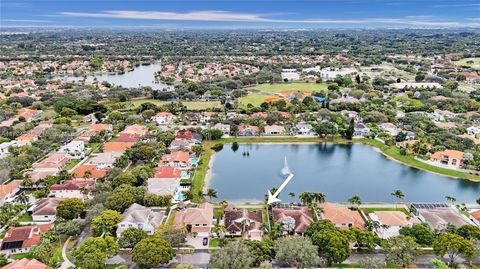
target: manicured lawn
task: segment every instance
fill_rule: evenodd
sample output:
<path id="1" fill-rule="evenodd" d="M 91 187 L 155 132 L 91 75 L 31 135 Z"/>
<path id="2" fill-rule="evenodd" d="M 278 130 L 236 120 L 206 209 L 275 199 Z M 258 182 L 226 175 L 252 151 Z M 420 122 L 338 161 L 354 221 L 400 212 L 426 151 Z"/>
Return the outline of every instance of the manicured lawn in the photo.
<path id="1" fill-rule="evenodd" d="M 478 58 L 465 58 L 455 62 L 454 63 L 459 66 L 467 66 L 471 67 L 476 66 L 476 68 L 474 69 L 480 70 L 480 57 L 476 57 Z M 467 61 L 473 61 L 473 63 L 467 63 Z"/>
<path id="2" fill-rule="evenodd" d="M 15 260 L 19 260 L 24 258 L 33 259 L 33 256 L 31 255 L 27 252 L 28 253 L 19 253 L 11 255 L 11 258 Z"/>
<path id="3" fill-rule="evenodd" d="M 408 215 L 409 213 L 403 208 L 399 207 L 397 208 L 360 208 L 360 210 L 365 212 L 368 213 L 372 213 L 376 211 L 400 211 Z"/>
<path id="4" fill-rule="evenodd" d="M 68 171 L 69 170 L 71 169 L 81 161 L 81 159 L 72 159 L 68 165 L 67 166 L 66 165 L 64 169 Z"/>
<path id="5" fill-rule="evenodd" d="M 326 90 L 329 84 L 325 83 L 313 83 L 300 82 L 296 83 L 285 83 L 267 84 L 263 84 L 257 85 L 250 87 L 244 89 L 249 90 L 249 94 L 239 99 L 239 104 L 241 107 L 245 107 L 249 104 L 256 106 L 258 106 L 266 100 L 264 99 L 270 97 L 274 94 L 284 90 L 310 91 L 315 91 Z"/>
<path id="6" fill-rule="evenodd" d="M 209 241 L 209 247 L 218 247 L 220 242 L 218 238 L 211 238 Z"/>
<path id="7" fill-rule="evenodd" d="M 132 109 L 136 108 L 142 104 L 145 103 L 152 103 L 158 106 L 159 106 L 170 103 L 169 101 L 165 101 L 154 99 L 140 99 L 138 100 L 133 100 L 125 102 L 113 102 L 103 103 L 108 106 L 120 105 L 124 105 L 126 110 L 127 109 Z M 219 101 L 204 101 L 206 102 L 198 101 L 185 101 L 181 102 L 186 106 L 188 110 L 206 110 L 210 108 L 217 108 L 221 107 L 221 105 Z"/>
<path id="8" fill-rule="evenodd" d="M 20 217 L 18 220 L 20 222 L 31 222 L 33 221 L 32 216 L 27 213 L 26 213 L 21 216 Z"/>
<path id="9" fill-rule="evenodd" d="M 367 144 L 377 148 L 386 155 L 404 164 L 420 169 L 444 175 L 455 178 L 459 178 L 466 179 L 474 181 L 480 181 L 480 176 L 466 173 L 462 172 L 430 165 L 415 159 L 411 156 L 405 155 L 401 155 L 400 151 L 397 147 L 393 146 L 388 146 L 379 141 L 372 139 L 354 139 L 354 142 Z"/>

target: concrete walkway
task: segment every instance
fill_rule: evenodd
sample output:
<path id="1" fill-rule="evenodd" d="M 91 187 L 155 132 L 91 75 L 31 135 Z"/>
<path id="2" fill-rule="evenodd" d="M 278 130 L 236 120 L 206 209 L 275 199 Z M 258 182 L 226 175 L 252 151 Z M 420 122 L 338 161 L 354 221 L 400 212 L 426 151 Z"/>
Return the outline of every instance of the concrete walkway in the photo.
<path id="1" fill-rule="evenodd" d="M 75 266 L 68 258 L 66 253 L 68 244 L 72 237 L 70 235 L 66 241 L 63 246 L 62 251 L 62 257 L 64 261 L 63 262 L 60 267 L 60 269 L 63 269 L 74 268 Z"/>

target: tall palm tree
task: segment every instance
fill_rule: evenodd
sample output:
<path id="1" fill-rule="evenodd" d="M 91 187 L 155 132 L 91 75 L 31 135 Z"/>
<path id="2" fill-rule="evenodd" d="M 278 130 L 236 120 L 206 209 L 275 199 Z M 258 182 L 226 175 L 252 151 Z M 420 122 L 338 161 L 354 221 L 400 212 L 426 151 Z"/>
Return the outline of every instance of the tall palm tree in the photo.
<path id="1" fill-rule="evenodd" d="M 302 202 L 304 204 L 309 205 L 311 204 L 313 200 L 312 193 L 308 192 L 302 192 L 301 194 L 300 192 L 299 198 Z"/>
<path id="2" fill-rule="evenodd" d="M 398 189 L 391 193 L 392 197 L 393 196 L 397 199 L 398 199 L 397 203 L 405 197 L 404 193 L 400 190 Z M 396 207 L 397 209 L 397 205 L 396 203 Z"/>
<path id="3" fill-rule="evenodd" d="M 445 198 L 446 198 L 449 203 L 450 201 L 451 206 L 452 205 L 456 202 L 456 198 L 455 198 L 451 196 L 445 196 Z"/>
<path id="4" fill-rule="evenodd" d="M 318 204 L 324 203 L 326 199 L 326 195 L 324 193 L 320 192 L 316 192 L 314 193 L 313 194 L 313 200 Z"/>
<path id="5" fill-rule="evenodd" d="M 23 204 L 27 204 L 29 201 L 29 199 L 27 195 L 24 194 L 26 193 L 23 193 L 19 195 L 17 199 L 19 203 Z"/>
<path id="6" fill-rule="evenodd" d="M 206 194 L 207 198 L 208 196 L 211 202 L 212 198 L 217 198 L 217 192 L 216 190 L 212 188 L 208 188 Z"/>
<path id="7" fill-rule="evenodd" d="M 358 207 L 362 202 L 360 197 L 356 195 L 354 196 L 352 196 L 348 201 L 352 206 L 353 207 L 357 209 L 358 209 Z"/>
<path id="8" fill-rule="evenodd" d="M 291 198 L 292 200 L 292 202 L 295 197 L 295 193 L 294 192 L 289 192 L 288 194 Z"/>

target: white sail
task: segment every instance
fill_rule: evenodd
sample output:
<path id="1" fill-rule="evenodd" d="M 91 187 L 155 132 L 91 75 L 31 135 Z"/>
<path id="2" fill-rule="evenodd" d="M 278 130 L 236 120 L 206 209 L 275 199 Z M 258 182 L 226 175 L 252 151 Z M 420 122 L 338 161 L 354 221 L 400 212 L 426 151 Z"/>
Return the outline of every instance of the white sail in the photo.
<path id="1" fill-rule="evenodd" d="M 287 176 L 291 174 L 291 171 L 288 166 L 287 158 L 285 155 L 284 166 L 281 171 L 281 173 L 283 176 Z"/>

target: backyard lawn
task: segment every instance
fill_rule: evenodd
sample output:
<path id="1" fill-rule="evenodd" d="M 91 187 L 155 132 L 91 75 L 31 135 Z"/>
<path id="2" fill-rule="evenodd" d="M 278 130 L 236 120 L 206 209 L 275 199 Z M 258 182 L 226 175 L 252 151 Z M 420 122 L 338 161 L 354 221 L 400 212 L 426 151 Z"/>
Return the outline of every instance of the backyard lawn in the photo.
<path id="1" fill-rule="evenodd" d="M 328 84 L 326 83 L 312 83 L 300 82 L 298 83 L 288 83 L 266 84 L 261 84 L 246 88 L 244 89 L 249 91 L 248 95 L 240 98 L 239 103 L 241 107 L 245 107 L 249 104 L 256 106 L 258 106 L 265 101 L 265 98 L 272 97 L 276 93 L 283 91 L 306 91 L 311 92 L 323 90 L 327 90 Z"/>
<path id="2" fill-rule="evenodd" d="M 32 216 L 30 214 L 26 213 L 23 214 L 23 215 L 19 217 L 18 221 L 21 222 L 33 222 Z"/>
<path id="3" fill-rule="evenodd" d="M 103 103 L 107 106 L 124 106 L 124 109 L 133 109 L 139 106 L 144 103 L 152 103 L 159 106 L 170 103 L 169 101 L 165 101 L 154 99 L 137 99 L 139 100 L 134 100 L 123 102 L 111 102 Z M 218 101 L 184 101 L 181 103 L 186 106 L 188 110 L 206 110 L 210 108 L 217 108 L 221 107 L 221 103 Z"/>

